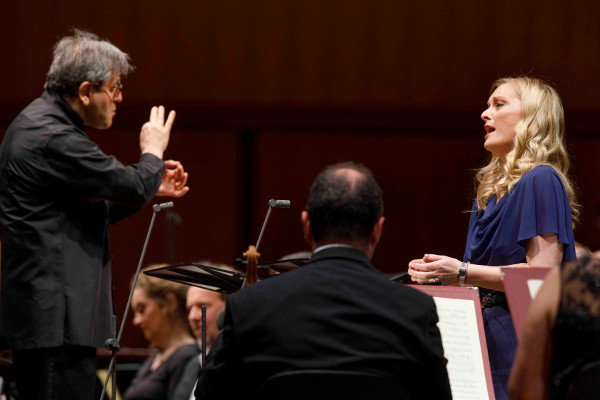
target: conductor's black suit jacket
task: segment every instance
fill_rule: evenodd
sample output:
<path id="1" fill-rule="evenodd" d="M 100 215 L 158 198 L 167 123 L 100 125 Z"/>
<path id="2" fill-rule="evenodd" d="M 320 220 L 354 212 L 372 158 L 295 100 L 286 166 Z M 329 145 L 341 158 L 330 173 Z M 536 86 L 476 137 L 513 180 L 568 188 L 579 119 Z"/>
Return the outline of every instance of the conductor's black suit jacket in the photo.
<path id="1" fill-rule="evenodd" d="M 248 287 L 229 297 L 226 306 L 224 329 L 211 350 L 205 367 L 200 370 L 196 397 L 200 399 L 240 398 L 244 393 L 253 399 L 263 381 L 277 372 L 300 369 L 337 369 L 374 372 L 388 375 L 400 380 L 415 394 L 414 398 L 451 399 L 440 333 L 437 326 L 438 317 L 433 299 L 417 290 L 392 282 L 370 264 L 366 255 L 358 249 L 346 247 L 332 247 L 316 252 L 308 264 L 298 270 L 273 277 Z"/>
<path id="2" fill-rule="evenodd" d="M 137 164 L 127 166 L 102 152 L 81 129 L 83 119 L 59 96 L 47 91 L 23 110 L 7 130 L 0 147 L 0 239 L 2 243 L 1 304 L 0 322 L 4 338 L 12 349 L 20 350 L 61 346 L 65 344 L 101 347 L 111 333 L 112 298 L 109 241 L 109 224 L 134 212 L 153 197 L 159 187 L 164 169 L 163 161 L 151 154 L 143 154 Z"/>

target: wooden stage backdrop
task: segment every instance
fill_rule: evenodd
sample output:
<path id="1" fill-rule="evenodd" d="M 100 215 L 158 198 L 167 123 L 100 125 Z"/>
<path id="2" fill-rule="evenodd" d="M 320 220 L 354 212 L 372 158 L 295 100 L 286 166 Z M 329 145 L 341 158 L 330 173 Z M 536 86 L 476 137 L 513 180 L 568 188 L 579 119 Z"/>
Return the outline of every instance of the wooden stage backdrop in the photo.
<path id="1" fill-rule="evenodd" d="M 309 185 L 317 173 L 328 164 L 349 159 L 372 167 L 384 192 L 386 221 L 383 238 L 372 262 L 385 272 L 406 271 L 408 261 L 430 251 L 461 258 L 473 194 L 473 170 L 485 163 L 483 122 L 479 119 L 486 102 L 490 83 L 499 76 L 529 73 L 553 81 L 563 97 L 573 174 L 584 209 L 575 238 L 595 249 L 600 248 L 600 192 L 596 188 L 600 165 L 600 141 L 597 124 L 600 119 L 600 26 L 600 2 L 587 0 L 483 2 L 479 1 L 289 0 L 170 1 L 84 2 L 64 1 L 19 1 L 4 5 L 4 21 L 0 29 L 2 48 L 0 96 L 0 137 L 21 108 L 41 93 L 54 42 L 74 27 L 87 29 L 105 37 L 130 54 L 137 70 L 125 80 L 124 101 L 118 108 L 114 126 L 108 131 L 89 133 L 103 150 L 130 164 L 139 156 L 138 133 L 152 105 L 162 104 L 178 112 L 166 158 L 181 160 L 190 174 L 190 194 L 174 202 L 179 224 L 168 225 L 164 215 L 159 216 L 144 264 L 209 260 L 230 262 L 256 241 L 270 198 L 291 200 L 291 210 L 274 210 L 261 247 L 264 262 L 306 248 L 299 221 Z M 112 227 L 112 243 L 117 309 L 122 314 L 131 276 L 135 270 L 152 212 L 149 205 L 135 216 Z M 126 328 L 123 346 L 144 346 L 144 342 L 136 328 Z"/>

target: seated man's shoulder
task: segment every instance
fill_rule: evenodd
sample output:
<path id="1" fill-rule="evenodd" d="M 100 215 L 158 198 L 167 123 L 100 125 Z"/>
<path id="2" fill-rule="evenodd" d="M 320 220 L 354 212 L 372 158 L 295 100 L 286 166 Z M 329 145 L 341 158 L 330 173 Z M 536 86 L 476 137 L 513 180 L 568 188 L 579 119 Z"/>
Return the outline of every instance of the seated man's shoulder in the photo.
<path id="1" fill-rule="evenodd" d="M 392 291 L 397 297 L 408 300 L 413 302 L 417 305 L 429 306 L 434 305 L 433 297 L 417 289 L 407 285 L 400 283 L 390 282 L 391 286 L 393 287 Z"/>

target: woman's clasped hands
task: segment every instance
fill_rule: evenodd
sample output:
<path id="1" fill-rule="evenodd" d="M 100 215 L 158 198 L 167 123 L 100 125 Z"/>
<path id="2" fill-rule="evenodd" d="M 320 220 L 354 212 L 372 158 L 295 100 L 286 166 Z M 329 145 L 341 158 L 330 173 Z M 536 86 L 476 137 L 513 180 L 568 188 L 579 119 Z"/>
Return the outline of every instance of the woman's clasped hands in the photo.
<path id="1" fill-rule="evenodd" d="M 425 254 L 422 259 L 415 259 L 410 262 L 408 272 L 411 277 L 411 280 L 420 284 L 427 283 L 441 283 L 444 285 L 458 285 L 458 271 L 462 263 L 458 260 L 454 258 L 432 254 Z"/>

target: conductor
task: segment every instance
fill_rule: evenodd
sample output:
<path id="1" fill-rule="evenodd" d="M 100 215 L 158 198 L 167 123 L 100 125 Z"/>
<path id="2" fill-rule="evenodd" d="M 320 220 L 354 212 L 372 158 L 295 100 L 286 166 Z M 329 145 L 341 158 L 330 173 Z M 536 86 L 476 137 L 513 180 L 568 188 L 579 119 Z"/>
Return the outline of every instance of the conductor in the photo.
<path id="1" fill-rule="evenodd" d="M 88 137 L 82 128 L 108 129 L 123 98 L 121 79 L 131 71 L 129 56 L 110 43 L 90 33 L 76 30 L 73 35 L 62 38 L 55 47 L 43 94 L 24 109 L 9 126 L 0 147 L 0 237 L 2 245 L 1 318 L 2 335 L 12 350 L 16 382 L 21 399 L 92 399 L 95 392 L 96 351 L 111 334 L 112 297 L 111 288 L 111 262 L 109 246 L 109 225 L 132 214 L 156 195 L 182 197 L 189 189 L 186 185 L 187 175 L 179 161 L 162 161 L 176 114 L 171 110 L 166 120 L 163 106 L 152 108 L 149 121 L 143 125 L 140 135 L 141 156 L 136 164 L 126 165 L 105 154 Z"/>

